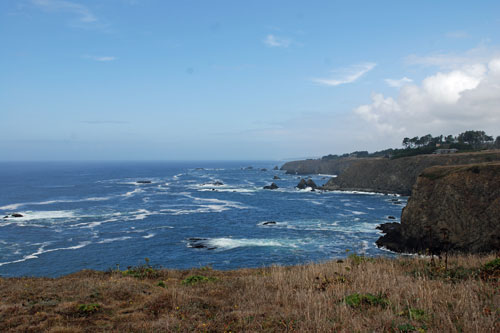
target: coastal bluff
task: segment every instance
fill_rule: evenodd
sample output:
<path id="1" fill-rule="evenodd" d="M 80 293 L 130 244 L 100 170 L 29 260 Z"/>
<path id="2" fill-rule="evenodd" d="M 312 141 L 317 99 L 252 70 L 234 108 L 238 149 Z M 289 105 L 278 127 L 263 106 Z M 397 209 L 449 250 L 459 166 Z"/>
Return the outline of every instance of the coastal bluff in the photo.
<path id="1" fill-rule="evenodd" d="M 284 170 L 288 174 L 295 174 L 299 175 L 312 174 L 317 174 L 336 175 L 340 174 L 353 163 L 362 159 L 351 157 L 344 157 L 346 158 L 332 159 L 334 160 L 316 159 L 300 160 L 287 162 L 281 166 L 280 170 Z"/>
<path id="2" fill-rule="evenodd" d="M 407 205 L 403 210 L 400 223 L 386 223 L 379 227 L 386 235 L 377 240 L 377 245 L 393 251 L 413 253 L 429 251 L 436 253 L 445 251 L 475 253 L 496 251 L 500 250 L 500 162 L 448 166 L 435 166 L 424 170 L 418 178 Z"/>
<path id="3" fill-rule="evenodd" d="M 437 154 L 420 155 L 395 159 L 383 158 L 343 158 L 335 160 L 313 160 L 295 161 L 286 163 L 280 168 L 288 173 L 299 174 L 311 173 L 336 174 L 339 176 L 332 178 L 321 188 L 325 190 L 350 190 L 400 194 L 407 196 L 411 194 L 412 187 L 423 170 L 430 167 L 440 165 L 463 165 L 467 164 L 500 161 L 500 150 L 490 150 L 488 151 L 448 154 L 441 155 Z"/>

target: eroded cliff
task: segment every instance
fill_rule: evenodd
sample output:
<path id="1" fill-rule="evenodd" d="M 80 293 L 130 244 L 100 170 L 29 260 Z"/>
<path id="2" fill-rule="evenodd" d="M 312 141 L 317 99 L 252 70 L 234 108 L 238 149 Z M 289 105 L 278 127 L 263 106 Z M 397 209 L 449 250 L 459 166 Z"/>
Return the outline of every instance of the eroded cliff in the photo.
<path id="1" fill-rule="evenodd" d="M 322 188 L 326 190 L 351 190 L 370 191 L 386 193 L 398 193 L 404 195 L 410 195 L 412 187 L 420 173 L 427 168 L 438 165 L 460 165 L 496 161 L 500 161 L 500 150 L 469 153 L 462 153 L 443 155 L 422 155 L 396 159 L 392 160 L 387 158 L 376 158 L 354 159 L 340 172 L 338 177 L 330 179 Z"/>
<path id="2" fill-rule="evenodd" d="M 450 166 L 435 166 L 424 170 L 418 178 L 407 205 L 403 210 L 400 224 L 391 222 L 380 227 L 386 234 L 377 241 L 377 245 L 399 252 L 423 252 L 430 251 L 437 253 L 447 250 L 451 251 L 476 253 L 496 251 L 500 250 L 500 162 Z"/>

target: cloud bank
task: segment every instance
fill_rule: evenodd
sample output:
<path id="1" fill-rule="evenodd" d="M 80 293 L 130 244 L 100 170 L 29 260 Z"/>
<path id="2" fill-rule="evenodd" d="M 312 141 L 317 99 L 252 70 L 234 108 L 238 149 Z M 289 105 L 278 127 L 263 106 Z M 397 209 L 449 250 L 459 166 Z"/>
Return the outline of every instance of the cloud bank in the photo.
<path id="1" fill-rule="evenodd" d="M 436 73 L 427 77 L 419 84 L 405 84 L 400 87 L 398 98 L 386 97 L 379 93 L 372 93 L 372 103 L 357 107 L 354 112 L 368 124 L 375 128 L 380 134 L 405 136 L 429 134 L 453 134 L 470 129 L 481 129 L 498 136 L 500 127 L 500 57 L 495 57 L 484 63 L 467 64 L 457 69 Z"/>

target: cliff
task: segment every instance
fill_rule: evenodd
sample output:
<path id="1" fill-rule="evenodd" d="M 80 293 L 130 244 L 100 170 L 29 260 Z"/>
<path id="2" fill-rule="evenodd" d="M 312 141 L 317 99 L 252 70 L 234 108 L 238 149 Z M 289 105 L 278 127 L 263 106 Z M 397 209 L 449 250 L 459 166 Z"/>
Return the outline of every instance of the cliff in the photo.
<path id="1" fill-rule="evenodd" d="M 438 165 L 460 165 L 496 161 L 500 161 L 500 150 L 492 150 L 483 152 L 463 153 L 440 155 L 421 155 L 391 160 L 386 158 L 374 158 L 352 159 L 344 169 L 340 171 L 338 177 L 330 179 L 322 188 L 326 190 L 354 190 L 369 191 L 385 193 L 396 193 L 404 195 L 410 195 L 412 187 L 415 183 L 418 176 L 424 169 Z M 325 170 L 325 173 L 333 173 L 329 170 Z"/>
<path id="2" fill-rule="evenodd" d="M 346 157 L 348 158 L 341 158 L 333 160 L 305 160 L 293 161 L 285 163 L 280 169 L 285 171 L 289 174 L 320 174 L 337 175 L 341 173 L 354 162 L 362 159 Z"/>
<path id="3" fill-rule="evenodd" d="M 500 250 L 500 162 L 455 166 L 436 166 L 424 170 L 418 178 L 407 205 L 403 210 L 401 218 L 401 224 L 393 223 L 382 225 L 381 229 L 387 234 L 377 241 L 377 245 L 399 252 L 424 252 L 428 250 L 437 253 L 447 250 L 451 251 L 476 253 L 496 251 Z"/>

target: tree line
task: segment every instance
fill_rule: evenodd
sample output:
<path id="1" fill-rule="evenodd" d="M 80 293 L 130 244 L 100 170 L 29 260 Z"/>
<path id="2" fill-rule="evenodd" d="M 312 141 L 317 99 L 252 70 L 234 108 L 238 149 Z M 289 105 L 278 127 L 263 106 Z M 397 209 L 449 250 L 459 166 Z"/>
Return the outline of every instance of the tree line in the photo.
<path id="1" fill-rule="evenodd" d="M 445 136 L 441 135 L 434 137 L 430 134 L 420 137 L 417 136 L 412 138 L 405 137 L 402 142 L 403 147 L 406 149 L 412 149 L 430 146 L 434 147 L 447 145 L 451 148 L 455 145 L 467 145 L 475 149 L 494 147 L 500 147 L 500 136 L 497 136 L 496 140 L 491 136 L 486 134 L 485 131 L 480 131 L 468 130 L 456 136 L 451 135 Z"/>
<path id="2" fill-rule="evenodd" d="M 340 155 L 335 155 L 331 154 L 322 157 L 323 160 L 329 160 L 350 157 L 366 158 L 367 157 L 387 157 L 392 159 L 423 154 L 432 154 L 436 149 L 443 148 L 456 149 L 459 151 L 474 151 L 486 149 L 500 149 L 500 135 L 495 138 L 487 134 L 483 131 L 475 130 L 469 130 L 455 136 L 451 135 L 443 136 L 445 135 L 433 136 L 429 134 L 419 137 L 418 136 L 411 138 L 405 137 L 402 142 L 403 149 L 395 149 L 391 148 L 371 153 L 367 151 L 357 151 Z"/>

